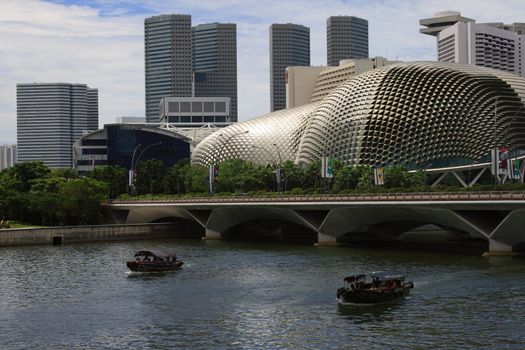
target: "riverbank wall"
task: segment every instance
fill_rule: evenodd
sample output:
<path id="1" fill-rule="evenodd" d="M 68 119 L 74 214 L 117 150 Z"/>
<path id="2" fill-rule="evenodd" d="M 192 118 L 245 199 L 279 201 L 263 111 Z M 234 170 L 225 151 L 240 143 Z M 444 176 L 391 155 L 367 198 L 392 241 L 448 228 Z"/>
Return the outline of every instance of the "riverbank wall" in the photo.
<path id="1" fill-rule="evenodd" d="M 201 234 L 197 232 L 192 233 L 175 223 L 152 223 L 148 224 L 105 225 L 74 226 L 39 228 L 0 229 L 0 246 L 41 245 L 56 245 L 72 243 L 87 242 L 129 240 L 135 240 L 165 238 L 199 238 Z"/>

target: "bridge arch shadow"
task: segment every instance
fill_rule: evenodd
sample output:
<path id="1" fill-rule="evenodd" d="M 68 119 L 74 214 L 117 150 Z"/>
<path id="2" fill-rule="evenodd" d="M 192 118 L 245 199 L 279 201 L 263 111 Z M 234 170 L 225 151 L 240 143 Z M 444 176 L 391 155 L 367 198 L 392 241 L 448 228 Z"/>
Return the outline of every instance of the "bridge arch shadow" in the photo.
<path id="1" fill-rule="evenodd" d="M 257 218 L 239 223 L 231 227 L 221 234 L 224 239 L 240 240 L 286 243 L 300 243 L 313 244 L 317 242 L 317 232 L 312 229 L 296 223 L 279 219 Z"/>
<path id="2" fill-rule="evenodd" d="M 205 236 L 205 230 L 203 226 L 197 222 L 185 218 L 177 217 L 171 216 L 173 217 L 164 217 L 158 218 L 150 223 L 171 223 L 172 228 L 174 237 L 181 238 L 201 238 Z"/>
<path id="3" fill-rule="evenodd" d="M 487 238 L 483 231 L 450 209 L 426 209 L 409 207 L 391 208 L 380 208 L 375 209 L 371 208 L 344 208 L 332 210 L 320 228 L 320 232 L 335 238 L 337 243 L 346 243 L 377 244 L 397 246 L 411 246 L 440 245 L 445 248 L 456 246 L 472 245 L 477 250 L 487 249 L 488 245 Z"/>

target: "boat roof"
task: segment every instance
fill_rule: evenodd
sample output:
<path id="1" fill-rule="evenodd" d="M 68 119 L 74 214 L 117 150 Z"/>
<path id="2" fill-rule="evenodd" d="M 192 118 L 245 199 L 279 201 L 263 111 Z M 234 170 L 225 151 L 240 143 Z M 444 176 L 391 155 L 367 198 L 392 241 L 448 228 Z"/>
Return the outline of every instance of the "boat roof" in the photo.
<path id="1" fill-rule="evenodd" d="M 162 258 L 171 257 L 176 257 L 176 253 L 175 252 L 156 248 L 158 249 L 150 249 L 142 250 L 134 254 L 135 257 L 140 256 L 150 256 Z"/>
<path id="2" fill-rule="evenodd" d="M 344 278 L 344 281 L 352 281 L 358 279 L 365 278 L 368 276 L 372 278 L 378 278 L 381 280 L 403 279 L 406 278 L 402 275 L 394 273 L 379 271 L 377 272 L 365 273 L 361 274 L 351 275 Z"/>

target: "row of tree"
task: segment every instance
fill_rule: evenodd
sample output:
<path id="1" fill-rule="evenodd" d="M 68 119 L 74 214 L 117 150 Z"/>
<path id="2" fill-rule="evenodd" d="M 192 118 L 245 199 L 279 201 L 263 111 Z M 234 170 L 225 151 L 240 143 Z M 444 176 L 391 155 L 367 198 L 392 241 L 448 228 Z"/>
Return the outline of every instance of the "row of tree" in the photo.
<path id="1" fill-rule="evenodd" d="M 0 172 L 0 218 L 7 220 L 18 220 L 40 225 L 71 225 L 96 224 L 100 222 L 101 214 L 101 201 L 128 195 L 128 170 L 117 166 L 96 167 L 88 176 L 80 177 L 73 169 L 63 169 L 51 170 L 41 162 L 25 162 Z M 329 181 L 321 177 L 320 170 L 321 166 L 320 162 L 314 162 L 305 166 L 299 166 L 290 161 L 285 162 L 277 176 L 275 167 L 260 165 L 238 159 L 234 159 L 220 163 L 213 177 L 214 190 L 215 194 L 262 193 L 275 192 L 280 190 L 286 193 L 340 193 L 377 191 L 374 185 L 373 169 L 369 167 L 347 167 L 336 161 L 333 165 L 333 178 Z M 134 180 L 135 193 L 139 195 L 207 195 L 210 189 L 210 169 L 205 166 L 191 166 L 188 160 L 183 160 L 170 167 L 165 167 L 160 160 L 148 160 L 138 164 Z M 429 189 L 425 174 L 421 172 L 409 173 L 401 167 L 390 167 L 385 169 L 383 188 L 395 191 L 424 191 Z"/>

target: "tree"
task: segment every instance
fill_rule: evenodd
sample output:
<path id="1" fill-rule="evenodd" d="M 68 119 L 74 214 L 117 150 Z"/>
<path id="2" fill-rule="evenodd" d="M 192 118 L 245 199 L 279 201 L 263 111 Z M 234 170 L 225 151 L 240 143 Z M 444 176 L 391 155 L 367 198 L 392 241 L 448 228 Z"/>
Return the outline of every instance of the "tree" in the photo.
<path id="1" fill-rule="evenodd" d="M 135 180 L 136 189 L 138 194 L 144 194 L 148 193 L 153 194 L 163 193 L 163 180 L 166 173 L 166 168 L 161 160 L 154 159 L 150 159 L 145 161 L 138 164 L 136 177 Z"/>
<path id="2" fill-rule="evenodd" d="M 259 177 L 260 173 L 258 168 L 255 164 L 239 159 L 232 159 L 221 163 L 219 166 L 219 174 L 216 180 L 217 192 L 243 192 L 260 190 L 265 188 L 265 183 L 264 179 Z"/>
<path id="3" fill-rule="evenodd" d="M 289 190 L 295 188 L 303 188 L 306 178 L 306 173 L 302 168 L 295 164 L 291 161 L 286 161 L 283 165 L 285 178 L 284 181 L 284 191 Z"/>
<path id="4" fill-rule="evenodd" d="M 8 178 L 5 180 L 11 181 L 11 186 L 16 190 L 22 192 L 26 192 L 30 191 L 32 185 L 32 181 L 36 179 L 47 177 L 50 175 L 51 171 L 43 162 L 39 161 L 30 162 L 18 163 L 1 173 Z"/>
<path id="5" fill-rule="evenodd" d="M 57 177 L 61 177 L 67 179 L 77 178 L 78 177 L 78 173 L 76 169 L 68 168 L 61 168 L 59 169 L 54 169 L 51 171 L 52 175 L 53 176 Z"/>
<path id="6" fill-rule="evenodd" d="M 39 179 L 35 181 L 29 194 L 29 209 L 35 217 L 40 216 L 40 225 L 54 225 L 57 221 L 57 213 L 59 210 L 61 203 L 61 199 L 59 192 L 62 184 L 67 181 L 65 178 L 56 176 Z"/>
<path id="7" fill-rule="evenodd" d="M 163 182 L 163 188 L 165 194 L 181 194 L 186 192 L 186 189 L 184 185 L 186 175 L 190 168 L 191 167 L 188 159 L 184 159 L 179 161 L 174 165 L 168 169 L 164 177 Z"/>
<path id="8" fill-rule="evenodd" d="M 87 175 L 91 178 L 105 183 L 108 185 L 108 194 L 109 198 L 115 198 L 122 194 L 127 192 L 127 171 L 125 168 L 118 166 L 103 166 L 101 167 L 97 167 L 91 172 Z"/>
<path id="9" fill-rule="evenodd" d="M 71 225 L 99 224 L 101 215 L 101 201 L 104 199 L 107 192 L 107 184 L 87 177 L 69 180 L 62 183 L 59 191 L 60 205 L 58 211 L 58 216 L 62 224 Z"/>
<path id="10" fill-rule="evenodd" d="M 204 193 L 209 191 L 209 168 L 204 166 L 192 166 L 184 173 L 184 187 L 188 193 Z"/>

